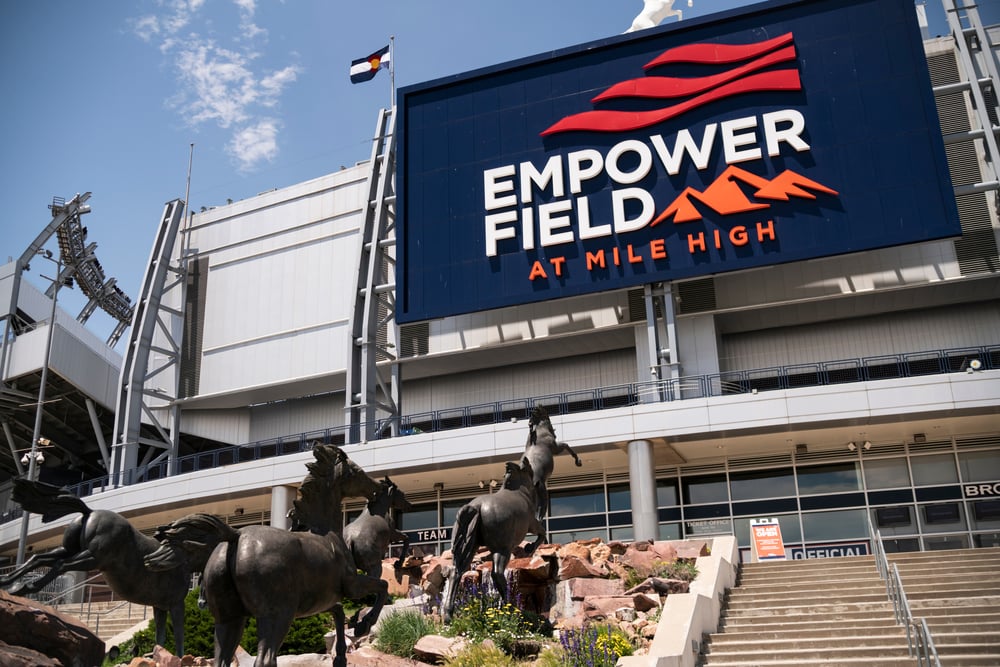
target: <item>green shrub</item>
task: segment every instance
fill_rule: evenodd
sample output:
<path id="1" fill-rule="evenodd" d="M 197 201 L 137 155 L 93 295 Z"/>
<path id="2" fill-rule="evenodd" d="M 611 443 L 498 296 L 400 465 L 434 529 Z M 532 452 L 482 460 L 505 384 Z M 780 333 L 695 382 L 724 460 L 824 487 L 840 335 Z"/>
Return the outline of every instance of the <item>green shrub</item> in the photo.
<path id="1" fill-rule="evenodd" d="M 374 639 L 374 647 L 383 652 L 403 658 L 414 658 L 413 648 L 417 641 L 423 636 L 437 632 L 438 628 L 433 621 L 418 611 L 412 610 L 389 612 L 381 621 Z"/>
<path id="2" fill-rule="evenodd" d="M 446 659 L 444 663 L 445 667 L 517 667 L 519 663 L 496 646 L 479 643 L 475 643 L 467 646 L 462 652 L 451 658 Z"/>
<path id="3" fill-rule="evenodd" d="M 185 599 L 185 653 L 196 656 L 209 657 L 214 656 L 214 619 L 208 610 L 197 606 L 198 588 L 189 592 Z M 325 653 L 325 634 L 333 627 L 332 614 L 322 613 L 317 615 L 294 620 L 280 649 L 281 654 Z M 155 622 L 151 620 L 146 627 L 120 646 L 120 656 L 131 656 L 134 649 L 141 655 L 151 652 L 155 646 Z M 256 618 L 250 617 L 240 644 L 247 650 L 255 654 L 258 641 Z M 174 651 L 173 625 L 168 616 L 165 648 Z"/>
<path id="4" fill-rule="evenodd" d="M 697 578 L 698 571 L 695 563 L 689 560 L 678 559 L 670 562 L 658 561 L 653 564 L 652 570 L 648 576 L 644 576 L 634 568 L 626 567 L 627 574 L 624 581 L 625 589 L 628 590 L 640 584 L 649 577 L 667 578 L 690 582 Z"/>

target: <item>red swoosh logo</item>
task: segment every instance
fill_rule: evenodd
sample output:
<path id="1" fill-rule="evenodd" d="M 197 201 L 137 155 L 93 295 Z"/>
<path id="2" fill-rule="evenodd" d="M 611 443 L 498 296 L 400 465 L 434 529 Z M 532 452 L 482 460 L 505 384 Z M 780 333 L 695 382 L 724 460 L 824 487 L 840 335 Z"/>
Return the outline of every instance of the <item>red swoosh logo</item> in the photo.
<path id="1" fill-rule="evenodd" d="M 542 132 L 542 136 L 571 131 L 626 132 L 643 128 L 672 119 L 699 107 L 737 95 L 765 91 L 801 91 L 801 83 L 797 69 L 779 69 L 760 71 L 772 66 L 796 60 L 792 32 L 772 39 L 747 45 L 705 44 L 686 45 L 669 49 L 643 67 L 647 70 L 660 66 L 682 63 L 717 65 L 744 64 L 705 76 L 681 77 L 654 75 L 617 83 L 593 98 L 593 102 L 621 99 L 653 99 L 688 98 L 668 106 L 646 111 L 594 110 L 566 116 Z"/>

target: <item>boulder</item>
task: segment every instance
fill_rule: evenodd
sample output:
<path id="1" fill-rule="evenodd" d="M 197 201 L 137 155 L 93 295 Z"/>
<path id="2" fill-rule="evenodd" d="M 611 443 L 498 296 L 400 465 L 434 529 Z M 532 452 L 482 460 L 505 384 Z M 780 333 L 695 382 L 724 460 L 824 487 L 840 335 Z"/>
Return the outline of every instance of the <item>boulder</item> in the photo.
<path id="1" fill-rule="evenodd" d="M 656 577 L 651 577 L 627 591 L 628 594 L 639 593 L 654 593 L 657 595 L 668 595 L 678 593 L 688 593 L 690 584 L 688 582 L 676 579 L 671 579 Z"/>
<path id="2" fill-rule="evenodd" d="M 593 565 L 587 561 L 572 555 L 568 555 L 561 558 L 557 578 L 562 581 L 580 577 L 604 578 L 608 576 L 608 572 L 606 568 Z"/>
<path id="3" fill-rule="evenodd" d="M 512 571 L 521 582 L 544 583 L 548 582 L 551 577 L 551 565 L 549 561 L 537 556 L 532 557 L 513 559 L 508 562 L 508 570 Z"/>
<path id="4" fill-rule="evenodd" d="M 359 647 L 356 651 L 347 654 L 347 660 L 349 667 L 428 667 L 424 663 L 379 652 L 369 645 Z"/>
<path id="5" fill-rule="evenodd" d="M 0 626 L 3 630 L 3 640 L 9 646 L 30 649 L 57 660 L 65 667 L 90 667 L 103 664 L 105 643 L 86 627 L 81 621 L 47 606 L 26 598 L 10 595 L 0 590 Z"/>
<path id="6" fill-rule="evenodd" d="M 413 653 L 419 660 L 433 664 L 443 663 L 446 659 L 452 658 L 463 650 L 467 644 L 466 639 L 459 637 L 447 637 L 432 634 L 421 637 L 414 646 Z"/>
<path id="7" fill-rule="evenodd" d="M 20 646 L 11 646 L 0 639 L 0 663 L 6 667 L 62 667 L 62 663 L 58 661 L 32 649 Z"/>
<path id="8" fill-rule="evenodd" d="M 156 645 L 150 657 L 159 667 L 182 667 L 182 660 L 180 657 L 176 656 L 162 646 Z"/>
<path id="9" fill-rule="evenodd" d="M 651 551 L 655 552 L 661 561 L 669 563 L 674 562 L 678 557 L 678 552 L 673 542 L 658 541 L 653 543 L 651 547 Z"/>
<path id="10" fill-rule="evenodd" d="M 702 556 L 706 556 L 710 555 L 711 551 L 707 541 L 701 540 L 684 540 L 682 541 L 676 541 L 672 543 L 676 550 L 676 557 L 679 558 L 692 560 Z"/>
<path id="11" fill-rule="evenodd" d="M 558 549 L 557 555 L 560 560 L 566 559 L 568 557 L 575 557 L 582 561 L 589 562 L 590 560 L 590 548 L 586 545 L 582 544 L 579 542 L 572 542 Z"/>
<path id="12" fill-rule="evenodd" d="M 277 661 L 278 667 L 332 667 L 333 663 L 333 657 L 328 654 L 313 654 L 286 655 L 278 656 Z"/>

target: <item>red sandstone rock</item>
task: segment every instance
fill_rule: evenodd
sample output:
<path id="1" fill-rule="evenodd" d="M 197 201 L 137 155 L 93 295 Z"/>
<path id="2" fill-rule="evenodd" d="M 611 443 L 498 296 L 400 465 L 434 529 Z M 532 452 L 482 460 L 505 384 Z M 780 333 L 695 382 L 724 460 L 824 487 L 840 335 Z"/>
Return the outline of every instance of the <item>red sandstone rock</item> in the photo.
<path id="1" fill-rule="evenodd" d="M 557 551 L 557 555 L 561 560 L 571 556 L 575 557 L 581 560 L 589 562 L 590 558 L 590 548 L 577 542 L 573 542 L 562 547 Z"/>
<path id="2" fill-rule="evenodd" d="M 581 600 L 591 596 L 612 596 L 624 594 L 624 584 L 622 580 L 599 579 L 589 578 L 576 578 L 563 581 L 567 586 L 570 599 L 577 600 Z"/>
<path id="3" fill-rule="evenodd" d="M 0 626 L 3 630 L 3 639 L 9 646 L 30 649 L 59 661 L 65 667 L 76 665 L 83 667 L 102 664 L 104 657 L 104 643 L 79 620 L 35 601 L 0 591 Z"/>
<path id="4" fill-rule="evenodd" d="M 7 667 L 63 667 L 61 662 L 34 650 L 25 647 L 10 645 L 0 640 L 0 665 Z"/>
<path id="5" fill-rule="evenodd" d="M 547 560 L 537 556 L 526 558 L 520 558 L 509 561 L 508 565 L 508 569 L 516 572 L 521 581 L 536 582 L 547 582 L 551 577 L 552 566 Z"/>
<path id="6" fill-rule="evenodd" d="M 599 567 L 593 565 L 586 561 L 571 555 L 567 555 L 561 559 L 557 577 L 561 581 L 578 577 L 591 577 L 602 578 L 607 577 L 608 571 L 603 566 Z"/>
<path id="7" fill-rule="evenodd" d="M 176 656 L 162 646 L 156 645 L 151 655 L 152 660 L 160 667 L 182 667 L 182 659 Z"/>
<path id="8" fill-rule="evenodd" d="M 651 548 L 658 556 L 661 561 L 668 562 L 674 562 L 678 556 L 678 551 L 674 544 L 670 542 L 654 542 Z"/>
<path id="9" fill-rule="evenodd" d="M 439 635 L 425 635 L 418 640 L 414 646 L 413 651 L 414 655 L 422 661 L 434 664 L 444 662 L 446 658 L 451 658 L 460 653 L 467 644 L 466 639 L 453 637 L 446 637 Z"/>

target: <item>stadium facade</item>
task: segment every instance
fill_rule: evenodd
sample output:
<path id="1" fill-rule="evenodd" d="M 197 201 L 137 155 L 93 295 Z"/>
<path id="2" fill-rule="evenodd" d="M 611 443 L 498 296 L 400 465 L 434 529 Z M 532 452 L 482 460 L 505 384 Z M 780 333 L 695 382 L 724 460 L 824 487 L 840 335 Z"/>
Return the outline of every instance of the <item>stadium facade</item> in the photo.
<path id="1" fill-rule="evenodd" d="M 915 130 L 886 157 L 872 150 L 853 166 L 880 194 L 883 214 L 857 219 L 839 171 L 820 172 L 794 216 L 795 224 L 826 223 L 820 250 L 799 250 L 797 233 L 781 228 L 783 247 L 766 249 L 767 231 L 745 224 L 757 255 L 741 254 L 740 235 L 720 226 L 664 242 L 688 243 L 690 267 L 676 261 L 662 274 L 615 270 L 639 245 L 607 249 L 608 281 L 525 281 L 547 255 L 541 233 L 534 253 L 504 253 L 515 214 L 497 209 L 523 183 L 510 175 L 533 163 L 535 184 L 558 200 L 554 179 L 527 149 L 485 179 L 487 224 L 485 258 L 467 259 L 465 241 L 435 230 L 441 197 L 460 199 L 483 219 L 483 193 L 470 198 L 450 161 L 489 140 L 454 132 L 461 122 L 442 123 L 443 136 L 426 129 L 435 106 L 531 71 L 557 70 L 580 54 L 667 52 L 678 44 L 705 43 L 717 24 L 732 35 L 764 19 L 789 22 L 801 36 L 811 24 L 802 2 L 778 2 L 759 10 L 651 30 L 401 91 L 400 110 L 379 114 L 370 159 L 306 182 L 184 216 L 182 202 L 167 203 L 122 360 L 106 354 L 84 373 L 53 361 L 54 375 L 114 414 L 114 426 L 96 421 L 107 445 L 78 452 L 109 472 L 80 485 L 89 505 L 122 512 L 144 530 L 195 510 L 217 512 L 234 525 L 268 522 L 282 527 L 313 440 L 338 443 L 372 475 L 391 475 L 416 506 L 401 526 L 424 551 L 446 550 L 455 513 L 470 498 L 494 488 L 506 462 L 521 455 L 531 407 L 542 404 L 552 416 L 558 437 L 579 452 L 584 466 L 557 458 L 547 522 L 550 540 L 678 538 L 733 534 L 748 551 L 750 519 L 776 516 L 794 558 L 868 553 L 874 525 L 890 551 L 1000 546 L 1000 284 L 996 58 L 985 30 L 964 14 L 953 17 L 958 38 L 925 39 L 917 76 L 927 76 L 935 136 L 929 143 Z M 819 115 L 828 98 L 804 106 L 808 132 L 798 130 L 784 98 L 776 105 L 730 101 L 712 131 L 729 132 L 731 154 L 741 155 L 748 126 L 784 137 L 765 146 L 769 157 L 805 174 L 842 148 L 823 152 Z M 4 377 L 9 386 L 30 376 L 43 346 L 25 343 L 30 332 L 11 338 Z M 85 330 L 58 322 L 54 359 L 94 344 Z M 859 114 L 908 127 L 916 107 L 875 109 L 859 94 Z M 28 541 L 36 551 L 55 545 L 62 531 L 33 517 Z M 879 63 L 896 73 L 912 65 L 911 51 L 889 40 Z M 13 558 L 21 521 L 12 514 L 0 528 L 0 553 Z M 945 204 L 935 205 L 933 172 L 946 162 L 950 176 Z M 17 307 L 41 321 L 48 303 L 27 291 Z M 643 162 L 637 143 L 600 141 L 602 159 L 631 150 Z M 571 209 L 555 201 L 547 219 L 554 246 L 561 229 L 554 212 Z M 606 180 L 627 180 L 639 167 L 621 161 Z M 860 21 L 871 4 L 858 0 L 840 14 Z M 522 276 L 491 285 L 482 276 L 498 269 Z M 892 232 L 894 215 L 911 215 L 920 222 Z M 805 44 L 796 39 L 798 65 L 808 85 Z M 734 264 L 715 268 L 695 255 L 701 252 Z M 644 239 L 647 269 L 657 240 Z M 595 208 L 604 189 L 584 190 Z M 453 188 L 435 189 L 443 169 Z M 586 245 L 574 257 L 598 256 Z M 733 164 L 711 157 L 708 168 Z"/>

